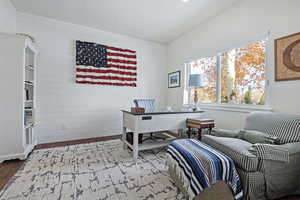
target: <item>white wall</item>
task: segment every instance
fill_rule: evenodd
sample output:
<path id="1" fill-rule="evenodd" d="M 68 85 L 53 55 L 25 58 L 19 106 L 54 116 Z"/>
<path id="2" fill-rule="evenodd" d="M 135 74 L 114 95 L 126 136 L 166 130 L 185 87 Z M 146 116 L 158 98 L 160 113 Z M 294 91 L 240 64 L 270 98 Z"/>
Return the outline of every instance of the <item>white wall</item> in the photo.
<path id="1" fill-rule="evenodd" d="M 274 39 L 300 31 L 300 11 L 299 13 L 300 4 L 300 0 L 242 0 L 231 8 L 225 11 L 216 17 L 205 23 L 200 25 L 194 30 L 184 35 L 171 43 L 168 47 L 168 72 L 179 70 L 183 71 L 184 63 L 203 57 L 213 55 L 223 50 L 245 44 L 250 41 L 260 38 L 270 30 L 270 40 L 268 45 L 267 62 L 267 76 L 270 81 L 269 92 L 269 104 L 275 111 L 296 114 L 300 114 L 300 81 L 274 82 Z M 206 113 L 217 120 L 217 125 L 222 128 L 229 128 L 233 129 L 242 127 L 245 117 L 245 113 L 234 113 L 226 111 L 210 111 Z M 175 89 L 168 89 L 167 104 L 173 106 L 181 106 L 183 102 L 183 87 Z"/>
<path id="2" fill-rule="evenodd" d="M 45 143 L 49 142 L 121 134 L 121 109 L 128 109 L 133 106 L 133 99 L 138 98 L 155 98 L 157 107 L 165 107 L 165 95 L 167 86 L 166 81 L 166 46 L 126 36 L 61 22 L 45 18 L 19 13 L 17 15 L 17 28 L 19 32 L 29 33 L 36 39 L 39 51 L 37 63 L 37 125 L 36 132 L 40 143 Z M 133 49 L 137 51 L 138 61 L 138 88 L 103 86 L 85 85 L 75 84 L 74 80 L 75 60 L 75 40 L 81 40 L 100 43 L 117 47 Z"/>
<path id="3" fill-rule="evenodd" d="M 15 33 L 16 31 L 16 10 L 14 6 L 12 4 L 10 0 L 0 0 L 0 32 L 11 33 Z"/>

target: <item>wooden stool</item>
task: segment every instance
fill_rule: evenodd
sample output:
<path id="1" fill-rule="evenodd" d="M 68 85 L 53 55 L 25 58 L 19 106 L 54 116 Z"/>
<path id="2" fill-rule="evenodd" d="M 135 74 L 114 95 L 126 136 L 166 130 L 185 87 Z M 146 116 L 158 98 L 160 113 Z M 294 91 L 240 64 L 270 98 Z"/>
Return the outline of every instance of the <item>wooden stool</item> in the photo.
<path id="1" fill-rule="evenodd" d="M 188 129 L 188 136 L 190 139 L 191 133 L 191 129 L 194 128 L 198 129 L 198 139 L 201 140 L 202 138 L 202 129 L 209 129 L 209 134 L 211 133 L 212 129 L 213 128 L 215 127 L 215 123 L 213 119 L 187 119 L 186 122 L 186 126 Z"/>

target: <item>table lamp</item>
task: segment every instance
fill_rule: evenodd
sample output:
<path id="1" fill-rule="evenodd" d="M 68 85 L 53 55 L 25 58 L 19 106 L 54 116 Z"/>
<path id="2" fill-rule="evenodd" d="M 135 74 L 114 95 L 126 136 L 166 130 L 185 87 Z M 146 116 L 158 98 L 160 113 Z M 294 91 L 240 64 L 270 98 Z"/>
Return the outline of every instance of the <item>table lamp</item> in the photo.
<path id="1" fill-rule="evenodd" d="M 189 77 L 189 86 L 190 88 L 194 88 L 195 89 L 194 94 L 194 98 L 195 108 L 193 109 L 196 109 L 196 105 L 198 101 L 198 93 L 196 89 L 198 88 L 202 88 L 206 86 L 204 85 L 203 80 L 203 75 L 201 74 L 191 74 Z"/>

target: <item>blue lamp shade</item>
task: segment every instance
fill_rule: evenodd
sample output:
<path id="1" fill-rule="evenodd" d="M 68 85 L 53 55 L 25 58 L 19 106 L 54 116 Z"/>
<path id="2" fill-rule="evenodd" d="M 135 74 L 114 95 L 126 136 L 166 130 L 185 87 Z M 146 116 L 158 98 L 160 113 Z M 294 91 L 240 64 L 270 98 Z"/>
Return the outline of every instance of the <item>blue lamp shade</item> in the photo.
<path id="1" fill-rule="evenodd" d="M 203 81 L 203 76 L 200 74 L 191 74 L 189 77 L 189 87 L 197 88 L 201 88 L 205 87 L 205 83 Z"/>

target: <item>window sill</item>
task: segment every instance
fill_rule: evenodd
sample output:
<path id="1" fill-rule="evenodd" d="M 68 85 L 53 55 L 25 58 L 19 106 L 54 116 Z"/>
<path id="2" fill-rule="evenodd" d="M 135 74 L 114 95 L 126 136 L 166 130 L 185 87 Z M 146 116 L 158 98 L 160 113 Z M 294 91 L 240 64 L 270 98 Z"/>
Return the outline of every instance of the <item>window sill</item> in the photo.
<path id="1" fill-rule="evenodd" d="M 236 112 L 249 113 L 255 111 L 267 111 L 272 112 L 273 110 L 272 108 L 266 105 L 243 105 L 225 104 L 220 104 L 216 103 L 212 104 L 198 103 L 197 105 L 200 109 L 207 110 L 219 110 L 223 111 Z"/>

